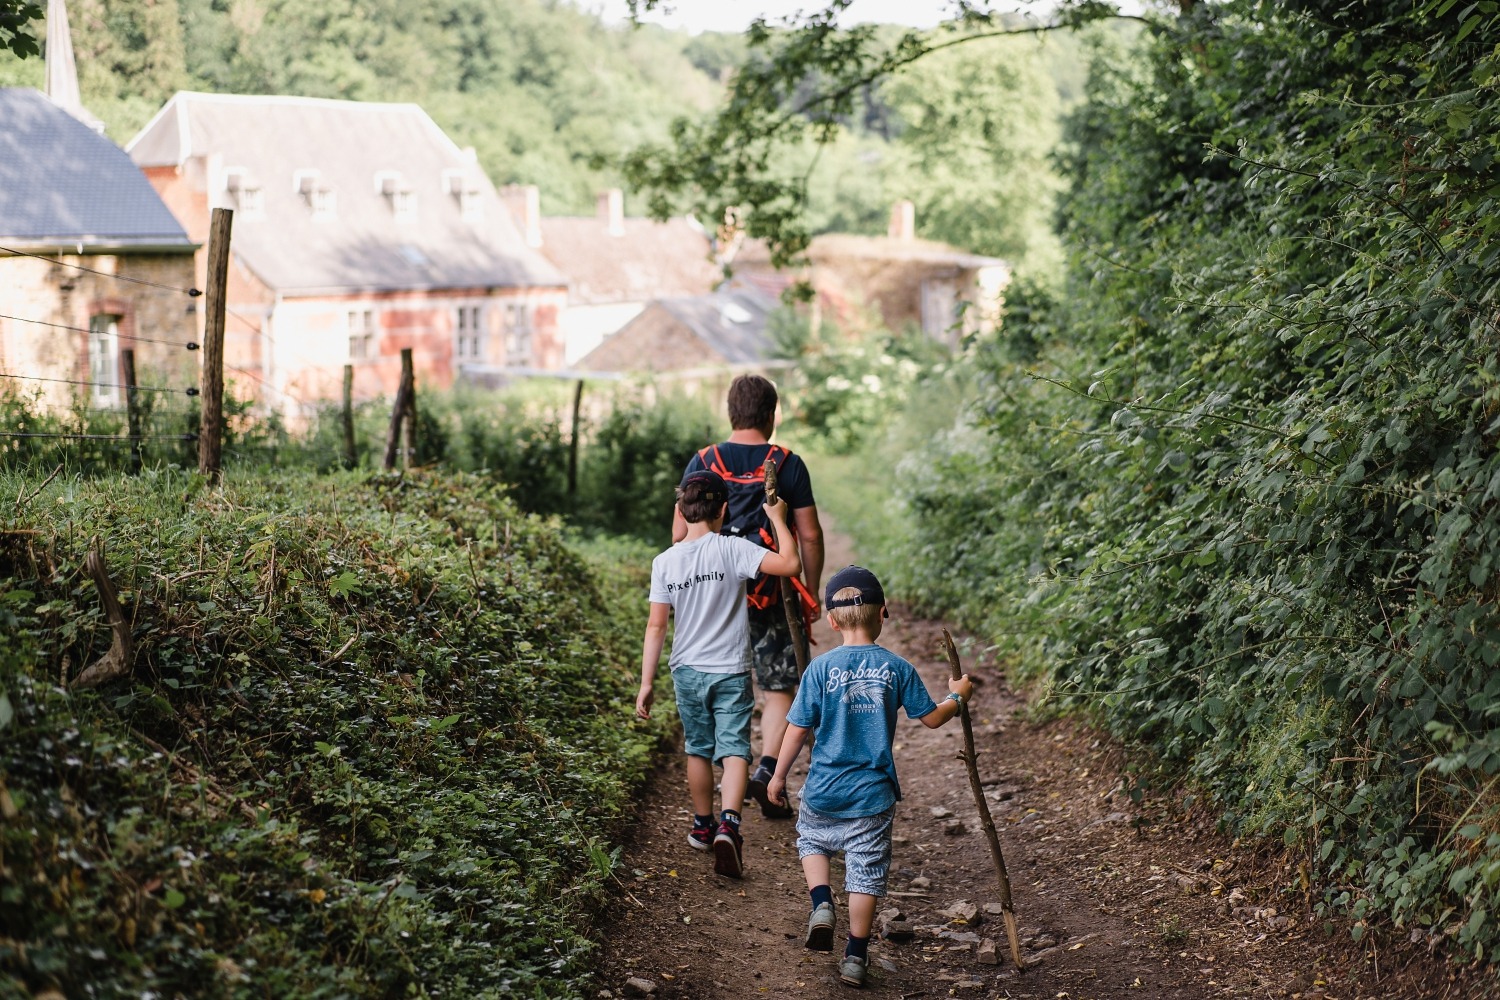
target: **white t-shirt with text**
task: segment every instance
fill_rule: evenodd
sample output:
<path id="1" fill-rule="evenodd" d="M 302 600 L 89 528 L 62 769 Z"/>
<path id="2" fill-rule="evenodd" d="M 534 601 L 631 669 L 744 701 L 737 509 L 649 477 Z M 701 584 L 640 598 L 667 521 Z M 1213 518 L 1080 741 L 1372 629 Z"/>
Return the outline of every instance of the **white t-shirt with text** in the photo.
<path id="1" fill-rule="evenodd" d="M 653 559 L 649 601 L 671 606 L 677 623 L 669 663 L 670 669 L 685 666 L 709 673 L 738 673 L 750 670 L 752 659 L 745 595 L 745 582 L 756 577 L 768 550 L 743 538 L 710 533 L 698 539 L 677 544 Z"/>

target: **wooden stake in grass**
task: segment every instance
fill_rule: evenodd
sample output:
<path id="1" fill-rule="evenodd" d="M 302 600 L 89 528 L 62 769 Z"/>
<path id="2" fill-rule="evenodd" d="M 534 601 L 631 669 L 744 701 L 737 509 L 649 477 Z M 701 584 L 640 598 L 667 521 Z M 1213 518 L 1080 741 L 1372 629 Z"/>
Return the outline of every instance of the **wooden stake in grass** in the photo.
<path id="1" fill-rule="evenodd" d="M 1012 894 L 998 834 L 986 801 L 977 765 L 977 757 L 968 706 L 963 705 L 960 712 L 965 748 L 961 756 L 966 764 L 971 788 L 996 871 L 1002 916 L 1013 959 L 1018 969 L 1027 968 L 1021 955 L 1017 923 L 1013 908 Z M 942 633 L 952 678 L 957 679 L 963 675 L 957 649 L 946 627 Z"/>

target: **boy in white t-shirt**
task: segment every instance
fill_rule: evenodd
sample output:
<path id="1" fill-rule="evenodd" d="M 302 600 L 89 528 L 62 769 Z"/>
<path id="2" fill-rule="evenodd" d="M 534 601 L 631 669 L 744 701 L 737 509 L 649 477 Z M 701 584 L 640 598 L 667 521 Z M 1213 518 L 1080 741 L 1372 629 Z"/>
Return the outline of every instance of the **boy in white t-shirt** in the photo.
<path id="1" fill-rule="evenodd" d="M 737 878 L 743 874 L 743 858 L 739 808 L 745 796 L 749 773 L 752 696 L 750 673 L 752 658 L 745 594 L 746 582 L 762 573 L 790 577 L 801 571 L 800 555 L 787 524 L 786 502 L 764 506 L 776 536 L 776 552 L 744 539 L 719 533 L 729 500 L 727 484 L 714 472 L 702 470 L 686 474 L 677 490 L 677 507 L 687 525 L 686 538 L 653 559 L 650 590 L 650 614 L 643 643 L 641 684 L 636 703 L 637 716 L 648 719 L 654 696 L 654 683 L 671 614 L 677 622 L 669 662 L 677 707 L 684 731 L 689 790 L 695 819 L 687 840 L 694 849 L 714 851 L 716 873 Z M 723 809 L 716 827 L 712 818 L 715 764 L 724 768 L 720 787 Z"/>

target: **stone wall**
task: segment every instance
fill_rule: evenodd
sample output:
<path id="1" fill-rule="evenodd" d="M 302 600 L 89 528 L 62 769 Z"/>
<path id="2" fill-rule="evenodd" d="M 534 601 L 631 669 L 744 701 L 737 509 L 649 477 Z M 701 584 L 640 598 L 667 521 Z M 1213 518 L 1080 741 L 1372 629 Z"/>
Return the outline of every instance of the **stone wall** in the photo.
<path id="1" fill-rule="evenodd" d="M 189 352 L 184 345 L 198 340 L 198 313 L 203 299 L 190 297 L 181 290 L 194 287 L 192 254 L 122 254 L 118 255 L 65 255 L 45 260 L 14 255 L 0 258 L 0 373 L 31 378 L 3 377 L 0 391 L 11 387 L 40 400 L 47 408 L 66 408 L 76 405 L 111 407 L 123 405 L 123 393 L 105 391 L 103 399 L 87 386 L 35 381 L 41 378 L 90 382 L 89 325 L 96 315 L 118 316 L 119 347 L 134 349 L 138 384 L 183 389 L 198 384 L 200 352 Z M 173 287 L 165 288 L 124 280 L 120 277 L 140 279 Z M 111 382 L 119 383 L 123 377 L 117 369 Z M 88 272 L 69 265 L 91 268 Z"/>

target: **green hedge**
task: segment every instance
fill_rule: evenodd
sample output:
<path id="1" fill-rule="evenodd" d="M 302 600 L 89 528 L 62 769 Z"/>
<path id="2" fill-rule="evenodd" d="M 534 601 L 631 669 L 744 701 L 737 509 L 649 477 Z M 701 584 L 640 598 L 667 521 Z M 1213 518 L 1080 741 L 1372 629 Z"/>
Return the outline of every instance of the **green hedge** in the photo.
<path id="1" fill-rule="evenodd" d="M 0 509 L 15 519 L 0 540 L 0 994 L 54 986 L 68 996 L 381 997 L 580 996 L 590 961 L 590 919 L 615 860 L 609 840 L 657 735 L 629 723 L 648 554 L 632 544 L 593 545 L 587 557 L 566 543 L 556 524 L 523 514 L 489 480 L 463 475 L 394 478 L 284 474 L 236 478 L 220 493 L 183 474 L 157 473 L 132 481 L 59 480 L 35 497 L 36 479 L 0 477 Z M 93 537 L 104 538 L 110 573 L 121 590 L 136 642 L 133 676 L 86 692 L 62 684 L 108 647 L 109 633 L 81 563 Z"/>
<path id="2" fill-rule="evenodd" d="M 978 345 L 967 359 L 976 400 L 964 422 L 911 455 L 897 476 L 910 528 L 888 556 L 898 590 L 986 629 L 1044 689 L 1158 755 L 1171 779 L 1186 778 L 1219 807 L 1227 827 L 1283 842 L 1329 910 L 1349 913 L 1357 936 L 1371 923 L 1393 925 L 1462 956 L 1500 959 L 1500 461 L 1500 343 L 1495 294 L 1500 285 L 1500 8 L 1495 4 L 1227 0 L 1160 23 L 1135 58 L 1100 65 L 1071 128 L 1063 222 L 1072 260 L 1062 296 L 1021 288 L 1010 300 L 1005 338 Z"/>

